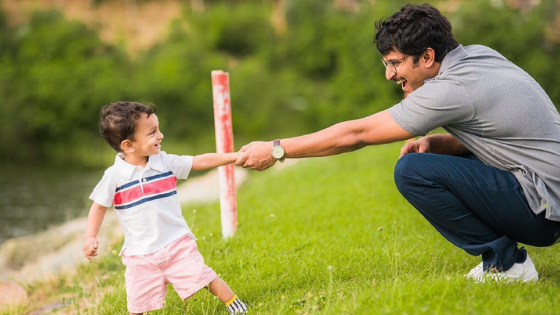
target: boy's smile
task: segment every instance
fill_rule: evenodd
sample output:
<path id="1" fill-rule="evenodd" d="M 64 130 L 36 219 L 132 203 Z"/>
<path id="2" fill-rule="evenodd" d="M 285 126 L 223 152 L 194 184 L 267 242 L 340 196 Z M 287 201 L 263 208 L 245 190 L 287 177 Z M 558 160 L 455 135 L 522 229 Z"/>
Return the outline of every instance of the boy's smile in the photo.
<path id="1" fill-rule="evenodd" d="M 147 158 L 151 155 L 159 154 L 161 151 L 161 142 L 164 136 L 159 129 L 159 122 L 156 114 L 151 114 L 149 117 L 146 113 L 142 113 L 141 118 L 137 120 L 136 131 L 134 135 L 134 140 L 126 140 L 131 142 L 124 151 L 126 161 L 132 164 L 145 166 L 147 162 Z"/>

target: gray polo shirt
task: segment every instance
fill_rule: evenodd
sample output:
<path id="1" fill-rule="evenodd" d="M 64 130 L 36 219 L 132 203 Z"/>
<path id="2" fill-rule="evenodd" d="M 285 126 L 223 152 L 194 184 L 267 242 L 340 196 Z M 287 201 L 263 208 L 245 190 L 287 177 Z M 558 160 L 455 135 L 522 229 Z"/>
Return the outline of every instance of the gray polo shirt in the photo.
<path id="1" fill-rule="evenodd" d="M 389 109 L 391 116 L 405 130 L 415 135 L 424 135 L 431 130 L 440 126 L 457 139 L 484 163 L 513 173 L 521 185 L 530 206 L 536 214 L 546 211 L 546 218 L 560 222 L 560 115 L 551 100 L 537 82 L 528 74 L 497 52 L 485 46 L 474 45 L 465 47 L 459 46 L 448 54 L 443 60 L 438 75 L 425 81 L 424 85 L 413 92 L 405 99 Z"/>

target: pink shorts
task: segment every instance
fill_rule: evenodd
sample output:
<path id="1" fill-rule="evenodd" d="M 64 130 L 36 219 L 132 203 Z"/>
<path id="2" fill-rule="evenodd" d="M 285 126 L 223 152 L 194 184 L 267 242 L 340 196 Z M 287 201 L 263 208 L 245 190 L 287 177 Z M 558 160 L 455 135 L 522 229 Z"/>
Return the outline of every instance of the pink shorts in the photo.
<path id="1" fill-rule="evenodd" d="M 126 268 L 125 274 L 128 311 L 132 313 L 140 313 L 163 308 L 168 283 L 172 284 L 179 296 L 184 300 L 206 286 L 218 276 L 210 267 L 204 265 L 204 260 L 197 248 L 196 241 L 185 235 L 154 253 L 136 256 L 128 256 L 123 252 L 122 261 Z"/>

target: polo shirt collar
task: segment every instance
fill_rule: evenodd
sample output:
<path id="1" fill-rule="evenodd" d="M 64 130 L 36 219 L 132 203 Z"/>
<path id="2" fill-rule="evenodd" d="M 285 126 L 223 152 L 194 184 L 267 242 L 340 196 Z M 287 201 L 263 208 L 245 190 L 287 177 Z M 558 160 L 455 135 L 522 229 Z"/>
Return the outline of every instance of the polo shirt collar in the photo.
<path id="1" fill-rule="evenodd" d="M 149 157 L 148 163 L 146 167 L 146 169 L 151 169 L 161 172 L 165 171 L 164 170 L 163 163 L 162 159 L 161 154 L 156 154 L 158 155 L 153 155 Z"/>
<path id="2" fill-rule="evenodd" d="M 119 174 L 127 179 L 131 178 L 134 172 L 138 166 L 130 164 L 124 160 L 124 154 L 118 153 L 115 158 L 115 165 Z M 161 172 L 164 172 L 163 162 L 160 154 L 156 155 L 149 156 L 148 162 L 146 166 L 144 171 L 151 169 Z"/>
<path id="3" fill-rule="evenodd" d="M 460 45 L 454 49 L 447 54 L 442 61 L 439 71 L 438 75 L 441 74 L 452 66 L 459 62 L 462 59 L 468 54 L 463 46 L 464 45 Z"/>

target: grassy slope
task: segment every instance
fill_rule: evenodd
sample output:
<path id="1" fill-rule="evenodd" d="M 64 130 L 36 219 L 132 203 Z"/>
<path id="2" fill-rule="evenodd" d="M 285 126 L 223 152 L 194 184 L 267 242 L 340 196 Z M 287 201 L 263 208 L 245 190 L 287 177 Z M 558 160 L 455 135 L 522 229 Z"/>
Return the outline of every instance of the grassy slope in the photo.
<path id="1" fill-rule="evenodd" d="M 253 314 L 557 314 L 560 304 L 556 290 L 560 282 L 560 268 L 555 260 L 557 248 L 528 248 L 541 276 L 537 284 L 474 284 L 463 279 L 463 275 L 479 262 L 478 258 L 470 256 L 446 242 L 398 193 L 391 178 L 400 144 L 368 148 L 346 155 L 304 161 L 285 170 L 253 173 L 248 181 L 238 192 L 239 230 L 233 239 L 224 242 L 220 237 L 219 204 L 189 205 L 183 208 L 186 219 L 199 239 L 199 247 L 209 265 L 213 267 L 251 308 Z M 127 314 L 121 264 L 116 254 L 120 245 L 114 245 L 97 261 L 81 268 L 76 277 L 63 277 L 57 282 L 31 286 L 32 300 L 65 299 L 65 313 L 96 314 Z M 181 301 L 170 288 L 166 309 L 149 314 L 226 314 L 223 306 L 207 292 L 200 292 L 186 302 Z"/>

